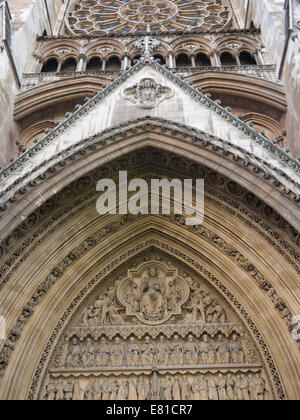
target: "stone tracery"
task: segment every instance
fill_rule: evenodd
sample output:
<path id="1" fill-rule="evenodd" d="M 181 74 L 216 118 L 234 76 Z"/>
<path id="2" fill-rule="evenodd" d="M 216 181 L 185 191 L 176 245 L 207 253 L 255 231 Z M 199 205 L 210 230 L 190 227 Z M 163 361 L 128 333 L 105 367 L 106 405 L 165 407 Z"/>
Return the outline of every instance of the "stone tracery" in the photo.
<path id="1" fill-rule="evenodd" d="M 232 21 L 232 16 L 231 7 L 226 0 L 215 2 L 204 0 L 200 2 L 192 0 L 176 0 L 172 1 L 166 0 L 133 0 L 129 1 L 123 0 L 86 0 L 80 2 L 76 1 L 73 3 L 66 18 L 66 29 L 67 33 L 79 35 L 89 34 L 90 35 L 96 35 L 114 32 L 122 34 L 130 33 L 134 33 L 139 30 L 167 32 L 173 30 L 187 30 L 196 28 L 217 30 L 226 28 L 230 26 Z"/>

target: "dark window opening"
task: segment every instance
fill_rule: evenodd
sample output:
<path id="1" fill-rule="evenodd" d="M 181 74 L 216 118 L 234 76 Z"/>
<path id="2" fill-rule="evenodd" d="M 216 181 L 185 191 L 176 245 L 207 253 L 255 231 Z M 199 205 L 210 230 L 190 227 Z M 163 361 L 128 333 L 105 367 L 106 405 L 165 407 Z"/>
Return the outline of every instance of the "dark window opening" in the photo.
<path id="1" fill-rule="evenodd" d="M 241 65 L 257 65 L 257 63 L 255 59 L 250 53 L 246 52 L 242 52 L 240 55 L 240 59 Z"/>
<path id="2" fill-rule="evenodd" d="M 87 65 L 86 71 L 97 71 L 102 70 L 102 62 L 100 58 L 98 57 L 94 57 L 92 58 L 91 58 Z"/>
<path id="3" fill-rule="evenodd" d="M 58 61 L 55 59 L 49 59 L 43 66 L 41 71 L 42 73 L 46 73 L 57 72 L 58 66 Z"/>
<path id="4" fill-rule="evenodd" d="M 179 54 L 176 59 L 176 66 L 179 67 L 190 67 L 191 65 L 191 61 L 187 54 Z"/>
<path id="5" fill-rule="evenodd" d="M 198 54 L 197 54 L 195 62 L 197 67 L 206 66 L 211 66 L 211 62 L 210 59 L 204 54 L 200 53 Z"/>
<path id="6" fill-rule="evenodd" d="M 77 61 L 73 58 L 68 58 L 64 63 L 61 68 L 61 72 L 75 72 L 77 67 Z"/>
<path id="7" fill-rule="evenodd" d="M 111 71 L 120 70 L 121 68 L 121 62 L 119 58 L 115 56 L 112 56 L 106 63 L 106 70 Z"/>
<path id="8" fill-rule="evenodd" d="M 237 65 L 236 59 L 229 53 L 223 53 L 221 57 L 221 64 L 224 66 L 228 66 Z"/>

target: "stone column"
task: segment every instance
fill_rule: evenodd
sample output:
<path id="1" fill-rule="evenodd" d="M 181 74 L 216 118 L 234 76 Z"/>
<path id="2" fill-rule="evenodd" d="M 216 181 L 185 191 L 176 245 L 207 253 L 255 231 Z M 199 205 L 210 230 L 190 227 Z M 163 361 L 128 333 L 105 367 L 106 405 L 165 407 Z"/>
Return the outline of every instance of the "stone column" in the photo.
<path id="1" fill-rule="evenodd" d="M 191 55 L 191 63 L 193 68 L 197 67 L 196 66 L 196 60 L 195 55 Z"/>
<path id="2" fill-rule="evenodd" d="M 221 66 L 221 63 L 217 50 L 213 50 L 210 55 L 211 65 L 214 66 Z"/>
<path id="3" fill-rule="evenodd" d="M 171 52 L 169 52 L 169 66 L 170 68 L 174 68 L 175 67 L 174 64 L 174 60 L 173 53 Z"/>
<path id="4" fill-rule="evenodd" d="M 76 71 L 79 72 L 81 72 L 85 70 L 84 68 L 85 66 L 86 56 L 84 54 L 80 54 L 79 59 L 79 60 Z"/>
<path id="5" fill-rule="evenodd" d="M 240 60 L 239 53 L 235 53 L 234 56 L 234 57 L 236 60 L 238 66 L 241 66 L 241 61 Z"/>

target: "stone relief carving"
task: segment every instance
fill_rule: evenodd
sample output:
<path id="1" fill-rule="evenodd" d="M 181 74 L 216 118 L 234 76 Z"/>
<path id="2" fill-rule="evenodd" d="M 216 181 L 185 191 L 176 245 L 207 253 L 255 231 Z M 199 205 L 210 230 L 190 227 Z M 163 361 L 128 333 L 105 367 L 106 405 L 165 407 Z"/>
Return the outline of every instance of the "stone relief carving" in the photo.
<path id="1" fill-rule="evenodd" d="M 146 109 L 152 109 L 158 106 L 162 102 L 173 97 L 175 92 L 168 86 L 163 86 L 151 78 L 143 78 L 139 83 L 132 86 L 124 89 L 121 94 L 122 98 L 126 100 L 131 102 L 141 108 Z"/>
<path id="2" fill-rule="evenodd" d="M 218 296 L 208 289 L 206 284 L 191 278 L 184 272 L 171 264 L 169 260 L 157 255 L 134 264 L 125 272 L 109 282 L 95 299 L 90 299 L 76 316 L 60 341 L 45 379 L 41 397 L 50 400 L 202 400 L 236 400 L 273 399 L 271 388 L 259 355 L 249 336 Z"/>
<path id="3" fill-rule="evenodd" d="M 251 400 L 256 401 L 271 400 L 272 398 L 268 385 L 261 371 L 252 372 L 248 372 L 240 374 L 227 374 L 219 373 L 190 375 L 192 374 L 180 375 L 161 375 L 155 371 L 149 375 L 146 375 L 115 378 L 113 377 L 102 377 L 92 380 L 88 380 L 72 378 L 68 380 L 60 378 L 51 378 L 45 388 L 43 396 L 43 400 L 85 400 L 89 401 L 100 400 L 132 400 L 137 400 L 141 401 L 150 400 L 183 400 L 187 401 L 191 400 L 230 401 L 228 400 L 241 401 L 247 401 Z"/>

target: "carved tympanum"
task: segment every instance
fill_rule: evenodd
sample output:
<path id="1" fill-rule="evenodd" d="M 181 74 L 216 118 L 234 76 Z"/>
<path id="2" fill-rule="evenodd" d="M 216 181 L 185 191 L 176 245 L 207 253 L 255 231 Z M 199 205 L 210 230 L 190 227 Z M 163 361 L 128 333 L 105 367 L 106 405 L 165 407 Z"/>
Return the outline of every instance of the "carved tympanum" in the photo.
<path id="1" fill-rule="evenodd" d="M 204 279 L 195 279 L 163 257 L 155 255 L 137 261 L 114 279 L 110 279 L 88 299 L 73 319 L 58 344 L 44 380 L 41 398 L 52 400 L 179 400 L 255 400 L 272 399 L 273 395 L 266 372 L 256 348 L 246 330 L 221 296 L 211 289 Z"/>

